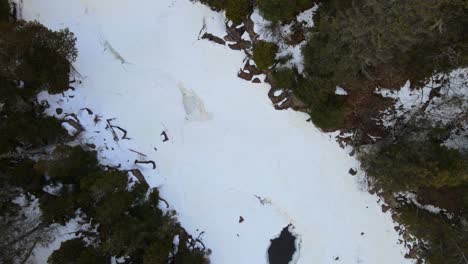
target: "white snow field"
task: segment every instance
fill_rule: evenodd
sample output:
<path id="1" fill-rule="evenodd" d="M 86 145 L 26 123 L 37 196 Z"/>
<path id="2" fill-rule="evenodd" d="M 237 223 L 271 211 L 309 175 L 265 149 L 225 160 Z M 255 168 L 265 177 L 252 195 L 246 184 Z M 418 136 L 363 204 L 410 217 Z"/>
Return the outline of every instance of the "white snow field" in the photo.
<path id="1" fill-rule="evenodd" d="M 98 145 L 100 158 L 105 162 L 114 165 L 121 163 L 123 168 L 140 167 L 151 185 L 160 187 L 161 194 L 178 213 L 178 218 L 184 227 L 195 236 L 204 231 L 202 238 L 206 246 L 212 250 L 211 261 L 215 264 L 267 264 L 267 249 L 271 239 L 275 237 L 290 223 L 294 225 L 300 247 L 294 259 L 295 263 L 314 264 L 337 263 L 394 264 L 412 263 L 404 257 L 406 250 L 399 242 L 390 213 L 382 213 L 377 197 L 363 191 L 359 183 L 362 172 L 352 177 L 347 170 L 360 167 L 358 162 L 336 143 L 332 135 L 322 133 L 306 120 L 307 115 L 292 111 L 275 111 L 267 96 L 269 85 L 250 83 L 235 77 L 245 57 L 243 53 L 203 40 L 198 40 L 200 30 L 205 22 L 208 32 L 224 37 L 224 16 L 202 5 L 181 0 L 23 0 L 22 16 L 30 21 L 36 19 L 52 29 L 68 28 L 76 34 L 79 57 L 74 66 L 81 76 L 82 83 L 64 95 L 44 96 L 52 106 L 50 113 L 55 113 L 55 107 L 62 107 L 66 113 L 75 113 L 87 130 L 81 139 Z M 117 118 L 111 123 L 126 129 L 130 139 L 113 142 L 111 133 L 104 128 L 107 118 Z M 149 165 L 133 165 L 135 158 L 153 160 L 158 164 L 154 171 Z M 91 115 L 80 109 L 85 107 L 102 117 L 96 125 Z M 163 130 L 170 139 L 164 142 Z M 239 224 L 240 215 L 246 220 Z M 133 150 L 146 155 L 137 155 Z"/>

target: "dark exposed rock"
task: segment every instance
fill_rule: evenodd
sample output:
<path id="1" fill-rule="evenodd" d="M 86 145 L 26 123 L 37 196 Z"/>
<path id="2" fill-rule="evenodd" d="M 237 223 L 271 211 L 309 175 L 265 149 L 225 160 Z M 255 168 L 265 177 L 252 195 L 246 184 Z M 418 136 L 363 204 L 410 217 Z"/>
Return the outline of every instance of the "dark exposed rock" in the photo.
<path id="1" fill-rule="evenodd" d="M 251 43 L 248 41 L 242 40 L 238 42 L 233 44 L 228 44 L 229 48 L 230 48 L 234 50 L 242 50 L 249 49 L 251 47 Z"/>
<path id="2" fill-rule="evenodd" d="M 349 174 L 353 175 L 353 176 L 357 174 L 357 171 L 352 168 L 350 168 L 348 172 Z"/>
<path id="3" fill-rule="evenodd" d="M 248 71 L 253 74 L 256 75 L 262 74 L 262 73 L 260 70 L 259 71 L 255 65 L 250 64 L 250 62 L 251 61 L 247 60 L 246 64 L 245 64 L 243 69 L 245 70 L 243 71 Z"/>
<path id="4" fill-rule="evenodd" d="M 245 222 L 244 221 L 244 219 L 241 215 L 239 218 L 239 223 Z"/>
<path id="5" fill-rule="evenodd" d="M 166 132 L 167 131 L 164 131 L 160 134 L 163 138 L 163 142 L 169 141 L 169 138 Z"/>
<path id="6" fill-rule="evenodd" d="M 240 78 L 248 81 L 252 80 L 253 76 L 253 74 L 251 73 L 245 72 L 241 70 L 240 72 L 239 70 L 238 77 Z"/>
<path id="7" fill-rule="evenodd" d="M 391 210 L 391 207 L 387 205 L 384 204 L 380 207 L 382 207 L 382 212 L 386 213 L 390 208 Z"/>
<path id="8" fill-rule="evenodd" d="M 93 149 L 97 148 L 96 147 L 96 145 L 91 143 L 86 143 L 85 145 L 90 148 Z"/>
<path id="9" fill-rule="evenodd" d="M 236 40 L 233 36 L 229 35 L 227 35 L 223 37 L 224 40 L 230 42 L 236 42 L 239 40 Z"/>
<path id="10" fill-rule="evenodd" d="M 221 38 L 209 33 L 204 33 L 204 35 L 200 38 L 205 39 L 207 39 L 208 40 L 216 43 L 221 45 L 225 45 L 225 41 L 222 39 Z"/>
<path id="11" fill-rule="evenodd" d="M 261 83 L 261 80 L 258 78 L 254 78 L 252 81 L 252 83 Z"/>
<path id="12" fill-rule="evenodd" d="M 61 115 L 63 113 L 63 109 L 61 108 L 56 108 L 56 114 Z"/>

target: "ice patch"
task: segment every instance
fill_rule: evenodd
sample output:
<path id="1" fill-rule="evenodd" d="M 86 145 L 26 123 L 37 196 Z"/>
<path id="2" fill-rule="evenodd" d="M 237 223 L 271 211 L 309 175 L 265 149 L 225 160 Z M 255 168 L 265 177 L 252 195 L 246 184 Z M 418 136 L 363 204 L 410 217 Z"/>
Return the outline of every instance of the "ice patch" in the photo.
<path id="1" fill-rule="evenodd" d="M 203 102 L 194 91 L 190 89 L 186 89 L 182 82 L 178 83 L 178 87 L 181 93 L 182 97 L 183 106 L 186 114 L 186 120 L 193 121 L 205 121 L 211 119 L 210 114 L 206 110 Z"/>

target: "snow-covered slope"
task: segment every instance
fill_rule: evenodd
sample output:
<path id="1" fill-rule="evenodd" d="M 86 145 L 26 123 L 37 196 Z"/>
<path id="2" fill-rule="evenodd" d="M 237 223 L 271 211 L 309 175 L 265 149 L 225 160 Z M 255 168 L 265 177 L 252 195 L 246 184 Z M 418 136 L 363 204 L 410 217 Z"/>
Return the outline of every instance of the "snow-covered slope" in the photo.
<path id="1" fill-rule="evenodd" d="M 136 154 L 128 149 L 144 153 L 139 158 L 157 161 L 157 170 L 141 165 L 149 183 L 160 188 L 162 195 L 179 214 L 179 219 L 185 228 L 194 235 L 205 231 L 202 237 L 206 246 L 212 249 L 212 262 L 216 264 L 265 264 L 268 244 L 290 222 L 300 239 L 299 263 L 350 263 L 389 264 L 410 263 L 403 257 L 404 246 L 398 244 L 390 215 L 382 213 L 376 197 L 360 189 L 357 176 L 348 175 L 348 169 L 358 167 L 358 163 L 328 135 L 321 132 L 306 121 L 307 115 L 291 111 L 275 111 L 267 97 L 268 85 L 247 83 L 235 76 L 244 58 L 243 53 L 202 40 L 198 40 L 200 30 L 205 22 L 209 32 L 219 36 L 224 36 L 224 17 L 199 4 L 194 4 L 187 0 L 24 0 L 23 15 L 27 19 L 36 19 L 54 29 L 69 27 L 78 37 L 79 58 L 74 66 L 81 76 L 82 84 L 76 86 L 77 90 L 62 96 L 47 97 L 53 106 L 59 105 L 67 112 L 77 113 L 87 127 L 86 140 L 93 141 L 100 149 L 101 158 L 111 164 L 121 163 L 123 167 L 132 167 Z M 113 143 L 103 125 L 95 125 L 80 109 L 86 107 L 103 117 L 101 123 L 108 118 L 117 118 L 111 122 L 127 130 L 131 139 Z M 246 220 L 242 224 L 238 222 L 240 215 Z M 164 141 L 163 131 L 169 139 Z"/>

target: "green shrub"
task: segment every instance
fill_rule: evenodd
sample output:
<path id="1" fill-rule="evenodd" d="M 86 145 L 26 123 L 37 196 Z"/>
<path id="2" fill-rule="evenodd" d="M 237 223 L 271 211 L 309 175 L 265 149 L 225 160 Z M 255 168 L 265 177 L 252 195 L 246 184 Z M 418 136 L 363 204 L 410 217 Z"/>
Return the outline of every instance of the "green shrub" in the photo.
<path id="1" fill-rule="evenodd" d="M 369 175 L 373 177 L 387 190 L 395 192 L 400 191 L 410 191 L 428 187 L 440 188 L 446 186 L 457 186 L 463 184 L 468 183 L 468 171 L 465 164 L 465 158 L 461 153 L 456 150 L 448 148 L 436 142 L 425 142 L 398 141 L 394 143 L 382 145 L 378 151 L 369 155 L 362 155 L 363 165 L 366 169 Z"/>
<path id="2" fill-rule="evenodd" d="M 17 146 L 39 147 L 55 143 L 68 137 L 68 133 L 61 125 L 60 121 L 52 117 L 47 117 L 37 116 L 32 113 L 16 113 L 6 120 L 0 120 L 0 134 L 2 135 L 0 138 L 0 153 L 11 151 L 14 151 Z"/>
<path id="3" fill-rule="evenodd" d="M 236 24 L 241 24 L 244 18 L 248 16 L 252 11 L 252 4 L 251 0 L 226 0 L 226 7 L 225 5 L 226 13 L 226 17 L 231 20 Z"/>
<path id="4" fill-rule="evenodd" d="M 72 195 L 68 195 L 58 196 L 47 194 L 43 194 L 40 198 L 39 206 L 41 210 L 41 220 L 45 223 L 51 224 L 54 223 L 58 223 L 64 225 L 70 220 L 75 217 L 76 210 L 80 208 L 79 207 L 76 200 L 76 196 Z"/>
<path id="5" fill-rule="evenodd" d="M 399 209 L 399 216 L 400 220 L 405 226 L 410 233 L 418 238 L 417 247 L 417 253 L 418 257 L 425 259 L 427 263 L 433 264 L 446 263 L 463 263 L 464 254 L 468 253 L 468 228 L 464 224 L 454 223 L 450 221 L 443 216 L 426 211 L 413 206 L 408 205 Z"/>
<path id="6" fill-rule="evenodd" d="M 55 180 L 57 180 L 65 184 L 78 184 L 82 178 L 93 172 L 97 171 L 99 169 L 96 152 L 87 151 L 79 146 L 73 147 L 65 145 L 58 145 L 49 158 L 38 161 L 35 167 L 38 171 L 45 174 Z"/>
<path id="7" fill-rule="evenodd" d="M 314 18 L 315 26 L 308 42 L 303 51 L 305 67 L 305 71 L 308 75 L 333 81 L 335 85 L 345 84 L 356 89 L 360 87 L 374 87 L 391 76 L 393 80 L 405 80 L 410 79 L 416 81 L 429 77 L 435 71 L 442 71 L 459 67 L 468 64 L 468 56 L 466 56 L 466 37 L 462 30 L 468 23 L 466 14 L 468 8 L 463 1 L 454 1 L 438 0 L 429 2 L 424 0 L 396 1 L 372 1 L 368 0 L 360 1 L 336 0 L 324 1 L 321 5 L 318 13 Z"/>
<path id="8" fill-rule="evenodd" d="M 254 46 L 253 55 L 253 59 L 259 70 L 264 71 L 274 64 L 277 51 L 278 51 L 278 47 L 275 43 L 263 41 L 258 41 Z"/>
<path id="9" fill-rule="evenodd" d="M 27 86 L 35 87 L 38 90 L 45 88 L 51 93 L 59 93 L 68 89 L 69 75 L 72 62 L 77 58 L 77 50 L 75 46 L 76 39 L 73 33 L 67 29 L 59 31 L 52 31 L 37 22 L 27 22 L 21 21 L 14 24 L 10 24 L 0 25 L 0 49 L 3 51 L 0 57 L 0 64 L 5 66 L 0 68 L 0 75 L 16 80 L 21 80 L 25 82 Z"/>
<path id="10" fill-rule="evenodd" d="M 297 79 L 298 73 L 296 69 L 285 68 L 282 68 L 275 70 L 272 75 L 275 85 L 277 88 L 288 89 L 295 89 L 297 85 Z"/>
<path id="11" fill-rule="evenodd" d="M 0 22 L 7 22 L 9 19 L 11 9 L 8 0 L 0 0 Z"/>
<path id="12" fill-rule="evenodd" d="M 54 251 L 50 256 L 47 261 L 48 264 L 60 264 L 69 263 L 80 264 L 103 263 L 109 263 L 104 256 L 100 255 L 98 251 L 93 246 L 88 246 L 86 242 L 81 238 L 75 238 L 73 239 L 62 242 L 59 249 Z"/>
<path id="13" fill-rule="evenodd" d="M 285 0 L 257 0 L 257 4 L 261 13 L 263 17 L 275 23 L 289 20 L 293 18 L 296 10 L 295 1 Z"/>
<path id="14" fill-rule="evenodd" d="M 223 10 L 225 7 L 226 0 L 200 0 L 200 2 L 210 7 L 212 10 L 219 11 Z"/>
<path id="15" fill-rule="evenodd" d="M 322 129 L 327 131 L 334 130 L 338 129 L 343 126 L 345 119 L 346 113 L 345 108 L 343 105 L 343 100 L 344 100 L 342 96 L 338 96 L 333 93 L 323 92 L 319 96 L 315 96 L 311 108 L 310 116 L 314 125 Z"/>

